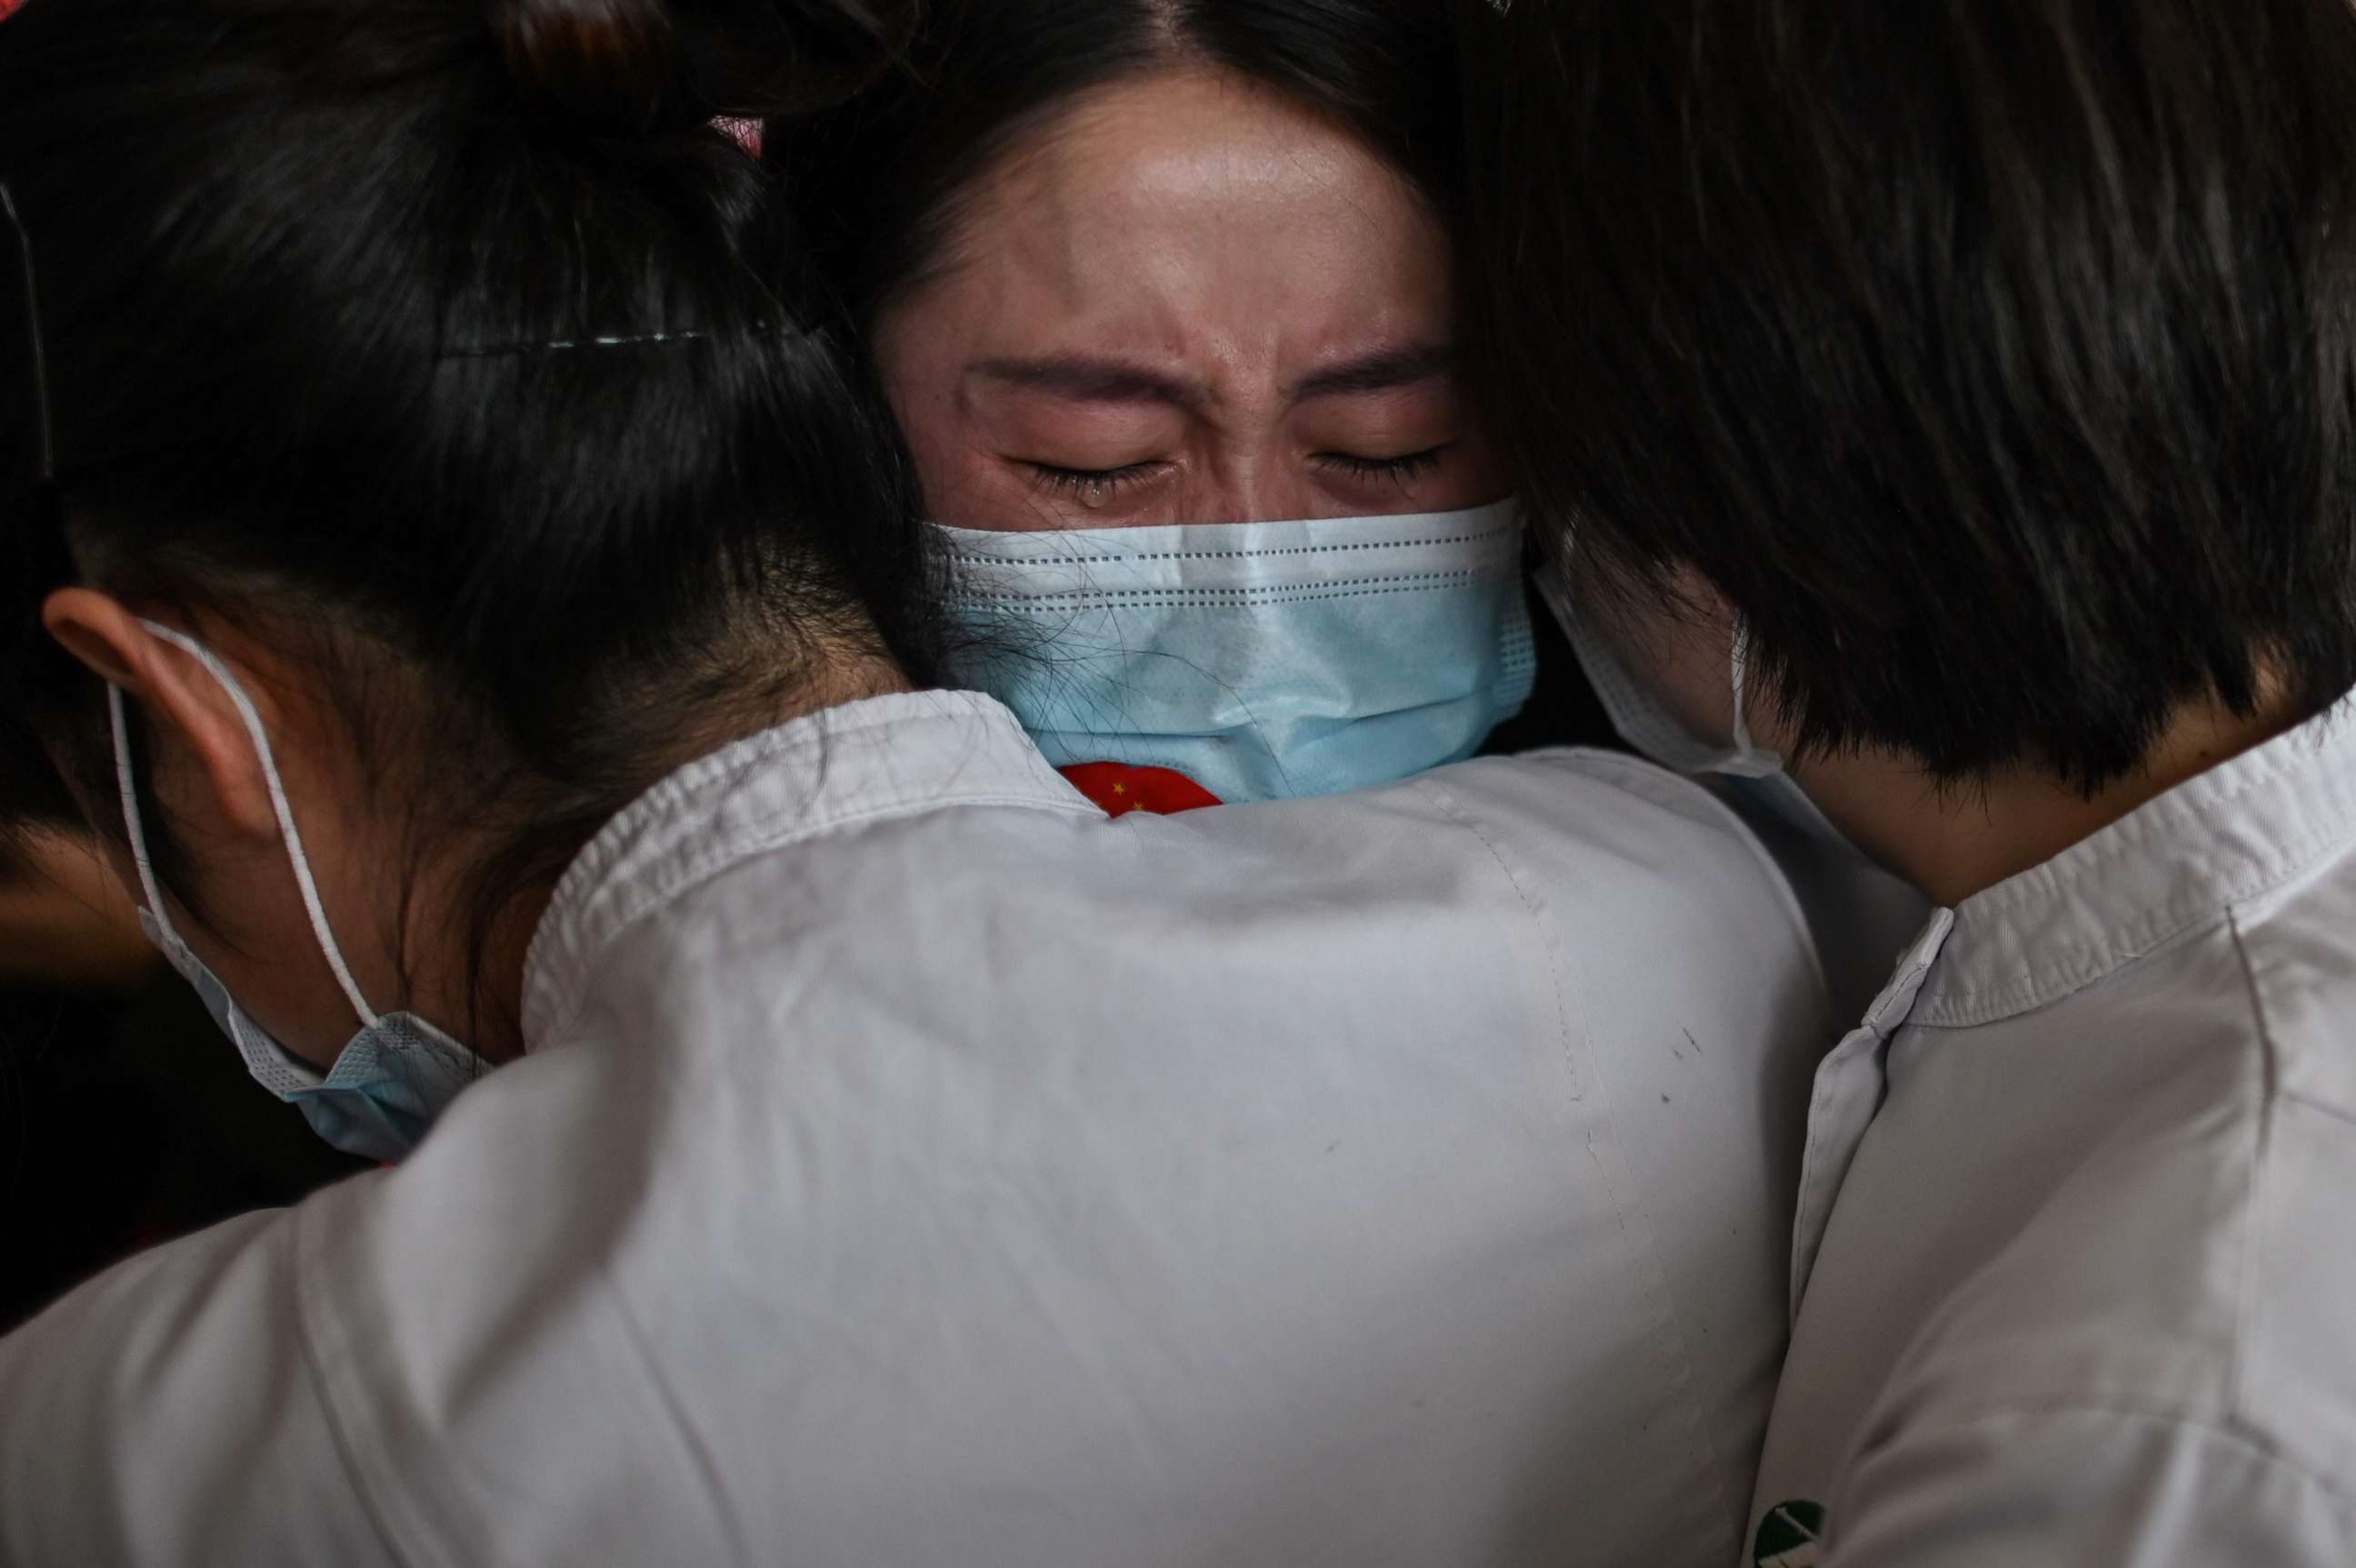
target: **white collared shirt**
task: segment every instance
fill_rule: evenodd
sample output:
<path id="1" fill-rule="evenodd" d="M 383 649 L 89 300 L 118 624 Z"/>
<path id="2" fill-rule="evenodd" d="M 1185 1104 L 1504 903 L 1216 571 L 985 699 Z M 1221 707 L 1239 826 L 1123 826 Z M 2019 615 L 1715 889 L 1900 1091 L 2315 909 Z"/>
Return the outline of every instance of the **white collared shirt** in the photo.
<path id="1" fill-rule="evenodd" d="M 1836 1568 L 2341 1568 L 2356 1561 L 2356 701 L 2184 785 L 2061 855 L 1934 917 L 1865 1023 L 1819 1069 L 1794 1238 L 1795 1332 L 1753 1509 L 1758 1562 Z"/>
<path id="2" fill-rule="evenodd" d="M 13 1564 L 855 1565 L 859 1568 L 1521 1563 L 1720 1568 L 1736 1549 L 1784 1330 L 1784 1250 L 1808 1073 L 1829 1025 L 1797 905 L 1752 838 L 1702 790 L 1637 762 L 1582 752 L 1474 762 L 1368 795 L 1108 822 L 1053 772 L 995 703 L 937 693 L 859 703 L 736 745 L 677 774 L 600 833 L 563 880 L 530 956 L 524 1057 L 467 1090 L 409 1164 L 135 1259 L 0 1344 L 0 1558 Z"/>

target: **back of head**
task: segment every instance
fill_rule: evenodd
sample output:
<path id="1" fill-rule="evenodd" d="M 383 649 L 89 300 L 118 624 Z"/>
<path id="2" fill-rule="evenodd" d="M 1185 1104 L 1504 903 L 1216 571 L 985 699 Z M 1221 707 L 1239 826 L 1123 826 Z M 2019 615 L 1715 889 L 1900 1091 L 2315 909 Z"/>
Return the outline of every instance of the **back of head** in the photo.
<path id="1" fill-rule="evenodd" d="M 1339 123 L 1401 170 L 1445 213 L 1456 209 L 1462 132 L 1454 98 L 1447 0 L 935 0 L 902 63 L 842 107 L 771 130 L 768 155 L 787 170 L 796 205 L 831 276 L 863 322 L 947 260 L 963 195 L 992 166 L 1093 90 L 1162 70 L 1193 66 L 1225 70 L 1282 92 Z"/>
<path id="2" fill-rule="evenodd" d="M 1808 748 L 1897 747 L 1951 779 L 2025 765 L 2091 790 L 2136 769 L 2171 714 L 2208 698 L 2245 714 L 2265 701 L 2318 713 L 2356 683 L 2356 25 L 2346 0 L 1988 0 L 1925 8 L 1870 0 L 1522 0 L 1462 5 L 1478 258 L 1494 414 L 1542 520 L 1577 533 L 1580 568 L 1650 595 L 1690 567 L 1734 604 Z"/>
<path id="3" fill-rule="evenodd" d="M 715 113 L 784 110 L 843 88 L 895 47 L 892 20 L 862 0 L 34 0 L 0 26 L 0 177 L 22 224 L 0 232 L 0 824 L 109 798 L 102 687 L 39 634 L 43 596 L 85 581 L 138 607 L 230 621 L 324 671 L 369 763 L 470 821 L 517 823 L 521 859 L 560 863 L 596 822 L 663 770 L 693 717 L 821 679 L 828 647 L 921 656 L 921 591 L 911 507 L 881 420 L 853 378 L 768 174 L 709 124 Z"/>

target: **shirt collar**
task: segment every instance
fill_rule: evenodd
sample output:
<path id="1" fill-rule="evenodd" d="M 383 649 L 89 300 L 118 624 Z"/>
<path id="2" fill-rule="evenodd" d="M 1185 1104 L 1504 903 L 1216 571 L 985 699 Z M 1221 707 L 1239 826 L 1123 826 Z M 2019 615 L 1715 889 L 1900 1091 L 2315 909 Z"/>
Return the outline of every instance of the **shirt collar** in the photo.
<path id="1" fill-rule="evenodd" d="M 547 1043 L 568 1017 L 606 948 L 627 926 L 674 897 L 747 859 L 851 823 L 965 805 L 1029 806 L 1087 816 L 1102 815 L 1046 763 L 1008 709 L 988 696 L 964 691 L 891 694 L 837 706 L 743 739 L 672 773 L 614 818 L 581 851 L 560 881 L 526 957 L 522 1023 L 528 1049 Z"/>
<path id="2" fill-rule="evenodd" d="M 2356 836 L 2356 695 L 2318 718 L 2178 787 L 2044 864 L 1998 884 L 1958 905 L 1952 932 L 1909 1021 L 1936 1027 L 1988 1023 L 2046 1005 L 2201 927 L 2215 923 L 2230 908 L 2342 852 Z"/>

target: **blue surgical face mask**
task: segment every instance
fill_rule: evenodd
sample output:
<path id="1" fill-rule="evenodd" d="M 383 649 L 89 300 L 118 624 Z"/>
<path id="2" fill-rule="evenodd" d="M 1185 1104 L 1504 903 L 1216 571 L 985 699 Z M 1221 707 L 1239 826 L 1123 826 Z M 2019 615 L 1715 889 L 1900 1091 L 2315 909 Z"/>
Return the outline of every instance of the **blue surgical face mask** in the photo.
<path id="1" fill-rule="evenodd" d="M 1641 755 L 1674 771 L 1688 775 L 1719 774 L 1745 779 L 1769 779 L 1783 773 L 1781 756 L 1754 743 L 1746 720 L 1750 643 L 1747 623 L 1737 617 L 1730 654 L 1730 744 L 1718 745 L 1696 736 L 1666 705 L 1621 661 L 1605 635 L 1582 610 L 1560 562 L 1549 561 L 1537 572 L 1537 584 L 1619 735 Z"/>
<path id="2" fill-rule="evenodd" d="M 378 1015 L 368 1006 L 332 935 L 259 714 L 235 677 L 209 650 L 172 628 L 144 621 L 147 630 L 194 657 L 230 695 L 257 751 L 284 844 L 314 933 L 361 1026 L 325 1075 L 282 1047 L 239 1006 L 224 983 L 199 961 L 173 926 L 151 865 L 133 778 L 124 700 L 119 688 L 109 692 L 118 783 L 129 841 L 145 903 L 139 917 L 145 934 L 199 997 L 239 1051 L 253 1079 L 280 1098 L 295 1105 L 318 1134 L 337 1148 L 377 1161 L 399 1159 L 419 1144 L 431 1123 L 476 1074 L 474 1055 L 437 1027 L 411 1013 Z"/>
<path id="3" fill-rule="evenodd" d="M 938 529 L 951 558 L 950 617 L 964 646 L 951 664 L 959 680 L 1005 702 L 1056 766 L 1105 762 L 1175 770 L 1227 803 L 1318 795 L 1387 783 L 1468 756 L 1528 698 L 1536 663 L 1524 596 L 1519 509 L 1511 501 L 1465 511 L 1374 518 L 1023 532 Z"/>
<path id="4" fill-rule="evenodd" d="M 1750 639 L 1748 623 L 1738 616 L 1734 624 L 1730 671 L 1731 740 L 1723 746 L 1697 736 L 1618 656 L 1607 637 L 1580 607 L 1562 564 L 1549 561 L 1537 573 L 1537 584 L 1620 736 L 1640 754 L 1671 770 L 1688 775 L 1719 774 L 1734 780 L 1730 787 L 1813 842 L 1862 854 L 1789 776 L 1779 753 L 1757 744 L 1749 729 L 1747 710 Z"/>

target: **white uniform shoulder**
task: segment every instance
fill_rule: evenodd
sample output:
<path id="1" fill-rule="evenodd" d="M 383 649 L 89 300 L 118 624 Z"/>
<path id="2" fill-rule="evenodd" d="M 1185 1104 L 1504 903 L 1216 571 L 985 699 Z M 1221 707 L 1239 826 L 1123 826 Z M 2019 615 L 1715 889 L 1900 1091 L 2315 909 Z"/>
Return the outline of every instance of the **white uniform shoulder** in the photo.
<path id="1" fill-rule="evenodd" d="M 1905 1018 L 1855 1084 L 1818 1090 L 1820 1142 L 1858 1127 L 1804 1296 L 1757 1498 L 1762 1552 L 1816 1519 L 1841 1563 L 2348 1563 L 2356 1486 L 2356 1251 L 2345 1241 L 2356 1170 L 2356 776 L 2347 734 L 2320 721 L 2198 779 L 2043 865 L 1968 901 L 1929 934 L 1944 944 Z"/>
<path id="2" fill-rule="evenodd" d="M 204 1552 L 83 1552 L 70 1561 L 516 1563 L 1075 1563 L 1603 1562 L 1715 1568 L 1732 1555 L 1784 1331 L 1783 1257 L 1804 1060 L 1825 1036 L 1802 938 L 1740 832 L 1687 788 L 1612 761 L 1483 762 L 1369 795 L 1110 822 L 1090 810 L 980 700 L 874 703 L 721 754 L 616 821 L 559 889 L 530 972 L 531 1052 L 468 1089 L 410 1161 L 224 1240 L 242 1286 L 218 1291 L 200 1252 L 174 1252 L 172 1291 L 117 1288 L 0 1350 L 0 1388 L 61 1410 L 75 1384 L 130 1368 L 114 1416 L 62 1424 L 102 1466 L 34 1455 L 31 1423 L 5 1423 L 7 1495 L 41 1498 L 43 1542 L 131 1509 L 154 1541 L 218 1530 Z M 115 1435 L 136 1418 L 182 1444 Z"/>
<path id="3" fill-rule="evenodd" d="M 2056 1404 L 2046 1409 L 1991 1412 L 1965 1422 L 1913 1423 L 1893 1440 L 1859 1456 L 1832 1504 L 1840 1530 L 1828 1555 L 1798 1550 L 1806 1529 L 1789 1529 L 1788 1555 L 1762 1554 L 1762 1568 L 1816 1563 L 1823 1568 L 2087 1568 L 2091 1565 L 2265 1565 L 2269 1568 L 2339 1568 L 2356 1560 L 2356 1508 L 2345 1478 L 2304 1468 L 2244 1432 L 2125 1410 Z M 1769 1547 L 1783 1538 L 1762 1533 Z"/>
<path id="4" fill-rule="evenodd" d="M 1772 884 L 1784 880 L 1751 827 L 1710 789 L 1697 781 L 1628 754 L 1591 747 L 1560 747 L 1506 757 L 1483 757 L 1427 772 L 1412 783 L 1443 789 L 1462 798 L 1481 800 L 1552 832 L 1605 839 L 1634 823 L 1649 823 L 1665 832 L 1671 819 L 1762 868 Z"/>
<path id="5" fill-rule="evenodd" d="M 2058 1401 L 2212 1428 L 2321 1477 L 2356 1477 L 2356 1341 L 2347 1312 L 2356 1298 L 2356 1249 L 2346 1245 L 2348 1203 L 2356 1187 L 2356 854 L 2330 856 L 2302 876 L 2231 907 L 2223 919 L 2036 1014 L 1980 1026 L 1942 1044 L 1943 1029 L 1900 1040 L 1891 1070 L 1901 1081 L 1920 1073 L 1945 1101 L 1987 1082 L 1965 1058 L 1987 1058 L 1997 1072 L 2038 1073 L 2058 1102 L 2100 1105 L 2099 1119 L 2023 1107 L 2006 1161 L 2030 1182 L 1979 1179 L 1991 1218 L 2018 1213 L 2003 1246 L 1962 1283 L 1912 1343 L 1872 1423 L 1875 1432 L 2047 1408 Z"/>
<path id="6" fill-rule="evenodd" d="M 298 1310 L 292 1215 L 279 1211 L 244 1217 L 144 1254 L 87 1283 L 0 1344 L 0 1563 L 152 1568 L 187 1563 L 334 1563 L 363 1568 L 396 1563 L 344 1460 L 339 1439 L 314 1375 L 315 1359 Z"/>
<path id="7" fill-rule="evenodd" d="M 1482 758 L 1440 768 L 1401 786 L 1424 795 L 1501 855 L 1510 854 L 1549 894 L 1556 908 L 1576 918 L 1576 940 L 1609 949 L 1622 942 L 1689 941 L 1697 962 L 1706 963 L 1730 941 L 1772 955 L 1770 961 L 1807 984 L 1811 1003 L 1832 1024 L 1822 956 L 1792 880 L 1751 825 L 1715 793 L 1695 781 L 1626 754 L 1587 748 L 1558 748 L 1508 757 Z"/>

